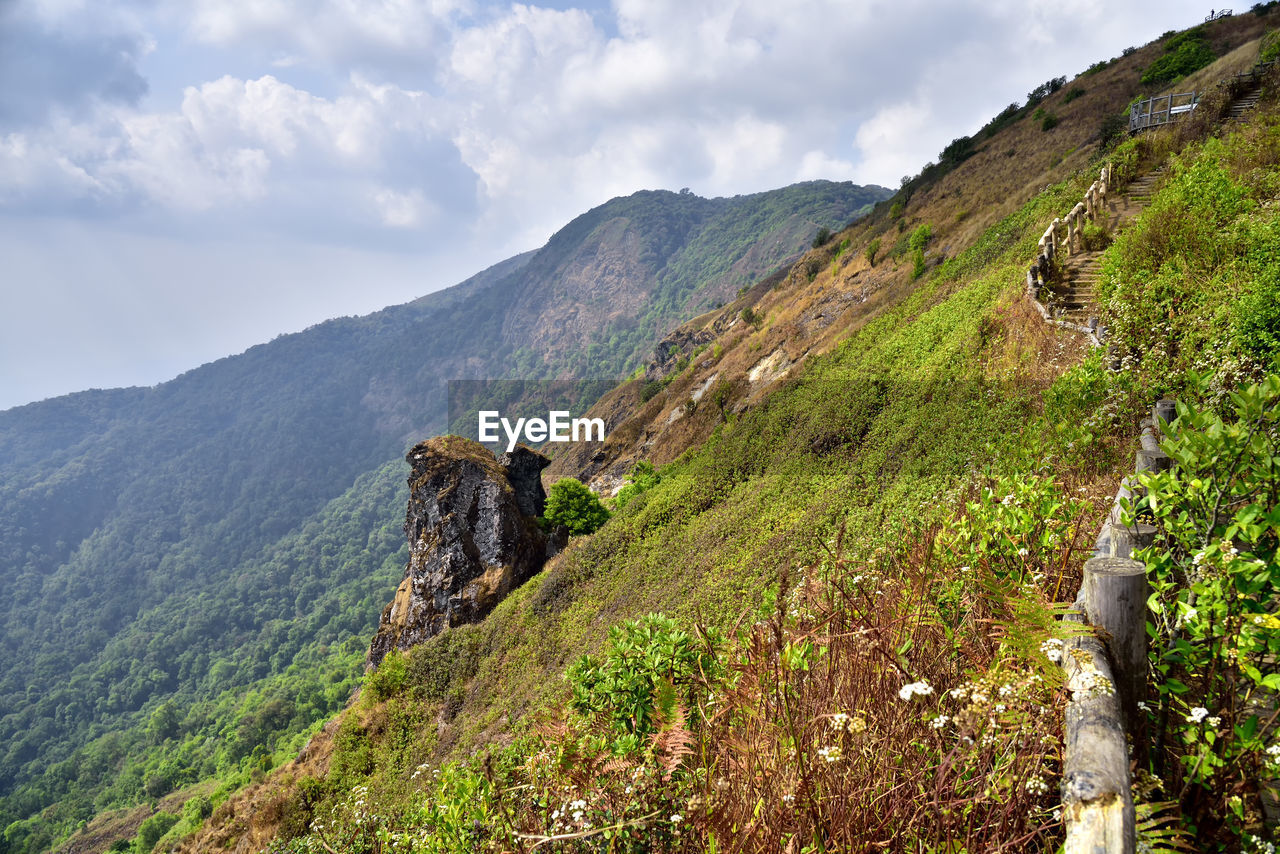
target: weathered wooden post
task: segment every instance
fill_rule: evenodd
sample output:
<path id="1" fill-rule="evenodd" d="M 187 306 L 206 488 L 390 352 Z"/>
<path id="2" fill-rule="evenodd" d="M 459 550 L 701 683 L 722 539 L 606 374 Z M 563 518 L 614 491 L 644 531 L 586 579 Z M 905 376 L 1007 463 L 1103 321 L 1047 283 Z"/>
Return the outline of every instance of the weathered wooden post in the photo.
<path id="1" fill-rule="evenodd" d="M 1145 696 L 1147 664 L 1146 607 L 1149 591 L 1145 564 L 1123 557 L 1095 557 L 1086 561 L 1084 569 L 1084 604 L 1088 620 L 1102 631 L 1105 644 L 1115 668 L 1116 684 L 1125 721 L 1132 732 L 1136 730 L 1137 702 Z M 1119 535 L 1130 537 L 1140 535 L 1137 530 L 1112 526 L 1113 538 Z"/>
<path id="2" fill-rule="evenodd" d="M 1064 658 L 1068 689 L 1073 693 L 1066 709 L 1064 725 L 1063 811 L 1067 829 L 1063 854 L 1134 854 L 1136 835 L 1125 735 L 1110 666 L 1104 649 L 1096 638 L 1086 635 L 1073 638 L 1067 642 Z"/>
<path id="3" fill-rule="evenodd" d="M 1136 522 L 1131 525 L 1109 525 L 1110 556 L 1121 558 L 1131 558 L 1136 550 L 1149 547 L 1153 544 L 1157 531 L 1156 526 L 1140 522 Z"/>
<path id="4" fill-rule="evenodd" d="M 1144 448 L 1136 452 L 1136 460 L 1135 469 L 1137 473 L 1148 472 L 1156 473 L 1168 470 L 1172 464 L 1171 458 L 1160 449 L 1151 450 Z"/>
<path id="5" fill-rule="evenodd" d="M 1154 417 L 1156 422 L 1155 426 L 1160 432 L 1164 432 L 1165 424 L 1171 423 L 1176 417 L 1176 401 L 1169 399 L 1163 399 L 1154 404 Z"/>

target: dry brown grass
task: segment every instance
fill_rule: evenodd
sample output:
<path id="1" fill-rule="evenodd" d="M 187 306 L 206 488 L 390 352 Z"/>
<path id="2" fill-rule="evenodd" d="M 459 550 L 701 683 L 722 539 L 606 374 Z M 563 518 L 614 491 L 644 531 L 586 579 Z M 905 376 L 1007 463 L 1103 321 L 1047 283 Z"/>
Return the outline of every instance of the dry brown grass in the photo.
<path id="1" fill-rule="evenodd" d="M 769 620 L 754 626 L 736 680 L 719 701 L 708 739 L 715 746 L 705 826 L 723 852 L 770 852 L 810 850 L 843 851 L 892 850 L 1052 851 L 1058 827 L 1051 814 L 1054 798 L 1045 780 L 1060 760 L 1056 739 L 1041 737 L 1054 729 L 1045 719 L 1060 714 L 1059 697 L 1021 663 L 1005 670 L 1005 629 L 1012 617 L 1006 585 L 993 577 L 973 585 L 953 612 L 941 607 L 947 585 L 933 551 L 934 531 L 928 531 L 893 555 L 881 555 L 867 563 L 834 559 L 824 581 L 807 578 Z M 903 697 L 904 685 L 926 683 L 931 693 Z"/>

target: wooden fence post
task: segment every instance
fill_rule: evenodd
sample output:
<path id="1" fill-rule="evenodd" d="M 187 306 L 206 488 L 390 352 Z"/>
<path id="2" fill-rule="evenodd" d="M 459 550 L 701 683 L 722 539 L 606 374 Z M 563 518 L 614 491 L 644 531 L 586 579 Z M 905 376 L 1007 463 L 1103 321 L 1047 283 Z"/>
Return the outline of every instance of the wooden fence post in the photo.
<path id="1" fill-rule="evenodd" d="M 1084 603 L 1088 620 L 1102 631 L 1105 644 L 1115 668 L 1116 684 L 1122 711 L 1129 731 L 1136 731 L 1137 703 L 1145 694 L 1147 663 L 1146 609 L 1149 590 L 1145 564 L 1126 557 L 1095 557 L 1086 561 L 1084 568 Z M 1113 538 L 1118 535 L 1129 537 L 1141 533 L 1133 528 L 1123 535 L 1117 526 L 1112 529 Z"/>
<path id="2" fill-rule="evenodd" d="M 1132 526 L 1116 525 L 1109 525 L 1110 557 L 1131 558 L 1134 551 L 1151 546 L 1154 542 L 1156 531 L 1155 526 L 1143 523 L 1135 522 Z"/>
<path id="3" fill-rule="evenodd" d="M 1096 638 L 1086 635 L 1072 638 L 1067 642 L 1064 659 L 1068 687 L 1073 696 L 1066 709 L 1064 725 L 1063 811 L 1067 829 L 1063 854 L 1134 854 L 1136 834 L 1125 735 L 1106 652 Z"/>
<path id="4" fill-rule="evenodd" d="M 1161 450 L 1149 450 L 1145 448 L 1136 452 L 1135 471 L 1139 473 L 1146 472 L 1162 472 L 1168 470 L 1172 464 L 1171 458 Z"/>

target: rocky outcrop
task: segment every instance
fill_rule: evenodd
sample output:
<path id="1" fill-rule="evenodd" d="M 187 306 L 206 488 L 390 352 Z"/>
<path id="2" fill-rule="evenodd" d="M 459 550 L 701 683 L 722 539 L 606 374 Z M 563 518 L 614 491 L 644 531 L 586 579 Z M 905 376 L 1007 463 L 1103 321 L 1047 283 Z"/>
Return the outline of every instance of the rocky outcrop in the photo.
<path id="1" fill-rule="evenodd" d="M 368 653 L 367 665 L 375 668 L 391 649 L 405 650 L 443 631 L 446 627 L 479 621 L 511 591 L 540 571 L 548 553 L 548 544 L 535 519 L 543 512 L 546 497 L 539 474 L 551 461 L 522 445 L 496 460 L 481 444 L 455 436 L 441 436 L 416 445 L 406 457 L 412 468 L 405 530 L 411 549 L 406 572 L 392 602 L 385 608 Z"/>

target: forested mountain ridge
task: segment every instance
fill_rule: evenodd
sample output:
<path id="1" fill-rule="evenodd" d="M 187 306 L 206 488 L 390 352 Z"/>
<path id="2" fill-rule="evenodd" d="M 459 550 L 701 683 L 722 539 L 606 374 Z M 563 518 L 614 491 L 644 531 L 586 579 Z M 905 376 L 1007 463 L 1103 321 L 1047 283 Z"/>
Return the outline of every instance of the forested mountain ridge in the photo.
<path id="1" fill-rule="evenodd" d="M 4 845 L 34 851 L 101 807 L 134 802 L 270 750 L 276 736 L 301 730 L 345 702 L 355 668 L 312 699 L 273 704 L 264 694 L 224 720 L 246 686 L 282 676 L 297 659 L 321 672 L 327 646 L 370 631 L 400 560 L 395 518 L 403 504 L 399 457 L 409 442 L 442 430 L 447 378 L 566 375 L 590 365 L 595 376 L 616 376 L 638 363 L 665 331 L 801 252 L 820 227 L 841 227 L 889 191 L 822 181 L 765 193 L 710 201 L 689 193 L 643 192 L 606 203 L 570 223 L 542 249 L 510 259 L 452 288 L 365 317 L 336 319 L 183 374 L 154 388 L 84 392 L 0 412 L 0 797 L 0 825 L 20 822 Z M 170 752 L 164 767 L 137 757 L 173 731 L 215 740 L 234 729 L 215 749 Z M 174 724 L 172 710 L 153 721 L 166 700 L 184 712 Z M 73 754 L 93 745 L 93 762 Z M 26 823 L 55 801 L 55 812 Z"/>
<path id="2" fill-rule="evenodd" d="M 387 660 L 364 680 L 362 695 L 297 758 L 217 805 L 208 819 L 168 817 L 169 836 L 139 833 L 142 850 L 316 852 L 532 850 L 546 847 L 675 852 L 817 850 L 1056 850 L 1060 847 L 1062 671 L 1049 659 L 1090 541 L 1131 458 L 1137 422 L 1161 394 L 1195 395 L 1191 369 L 1263 370 L 1258 341 L 1206 319 L 1234 314 L 1275 331 L 1274 303 L 1250 295 L 1274 292 L 1274 177 L 1277 130 L 1274 79 L 1256 124 L 1219 127 L 1227 102 L 1217 93 L 1184 123 L 1117 145 L 1116 128 L 1150 74 L 1187 36 L 1175 33 L 1091 67 L 1074 79 L 1054 78 L 942 153 L 886 204 L 798 261 L 674 332 L 646 372 L 605 395 L 596 410 L 611 426 L 605 448 L 557 455 L 546 479 L 572 474 L 616 495 L 610 520 L 570 545 L 479 623 L 456 627 Z M 1074 331 L 1045 323 L 1026 295 L 1026 266 L 1046 225 L 1076 203 L 1110 161 L 1135 174 L 1177 174 L 1134 237 L 1104 229 L 1116 295 L 1105 308 L 1129 368 L 1116 371 Z M 1276 22 L 1269 7 L 1192 30 L 1210 46 L 1197 61 L 1218 80 L 1259 56 L 1258 35 Z M 1232 266 L 1218 226 L 1261 211 L 1259 226 L 1229 232 L 1265 272 Z M 1166 322 L 1166 291 L 1146 288 L 1153 256 L 1186 312 Z M 1170 220 L 1195 237 L 1190 251 L 1163 238 Z M 1202 303 L 1199 281 L 1228 282 Z M 1188 260 L 1209 276 L 1184 277 Z"/>

